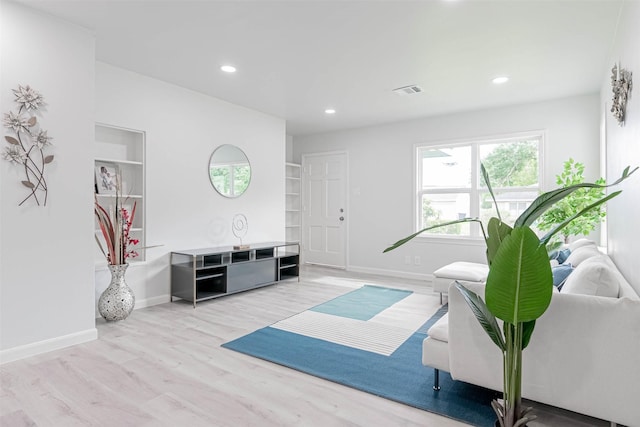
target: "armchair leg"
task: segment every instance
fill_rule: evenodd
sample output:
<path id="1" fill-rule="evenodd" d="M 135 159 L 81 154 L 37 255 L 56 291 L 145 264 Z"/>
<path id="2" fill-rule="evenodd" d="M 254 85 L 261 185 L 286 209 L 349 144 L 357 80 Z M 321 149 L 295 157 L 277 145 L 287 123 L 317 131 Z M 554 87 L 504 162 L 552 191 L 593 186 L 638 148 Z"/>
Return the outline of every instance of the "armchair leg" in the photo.
<path id="1" fill-rule="evenodd" d="M 434 381 L 433 390 L 438 391 L 440 390 L 439 379 L 439 371 L 438 369 L 434 369 Z"/>
<path id="2" fill-rule="evenodd" d="M 444 304 L 443 303 L 443 293 L 440 293 L 440 305 Z"/>

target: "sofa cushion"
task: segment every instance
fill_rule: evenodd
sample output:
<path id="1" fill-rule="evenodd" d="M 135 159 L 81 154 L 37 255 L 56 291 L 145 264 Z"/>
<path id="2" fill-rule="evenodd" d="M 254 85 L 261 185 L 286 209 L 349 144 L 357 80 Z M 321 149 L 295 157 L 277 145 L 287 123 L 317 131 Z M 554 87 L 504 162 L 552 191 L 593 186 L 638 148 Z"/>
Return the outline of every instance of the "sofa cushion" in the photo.
<path id="1" fill-rule="evenodd" d="M 453 262 L 434 271 L 433 275 L 437 278 L 449 278 L 463 281 L 478 282 L 484 282 L 487 277 L 489 269 L 487 265 L 485 264 L 466 262 Z"/>
<path id="2" fill-rule="evenodd" d="M 564 263 L 570 264 L 575 267 L 577 267 L 584 261 L 589 258 L 596 256 L 602 255 L 602 254 L 595 245 L 586 245 L 573 250 Z"/>
<path id="3" fill-rule="evenodd" d="M 574 241 L 569 244 L 568 249 L 571 251 L 573 251 L 580 247 L 588 246 L 592 246 L 597 247 L 596 243 L 592 240 L 586 239 L 587 238 L 582 238 Z"/>
<path id="4" fill-rule="evenodd" d="M 427 330 L 427 335 L 432 338 L 439 341 L 448 342 L 448 313 L 446 313 L 433 325 Z"/>
<path id="5" fill-rule="evenodd" d="M 554 251 L 549 254 L 550 261 L 551 260 L 556 260 L 559 264 L 563 264 L 571 253 L 571 250 L 567 248 L 568 249 L 563 249 Z"/>
<path id="6" fill-rule="evenodd" d="M 552 266 L 553 285 L 559 288 L 561 288 L 565 281 L 574 270 L 574 268 L 571 264 L 565 263 L 567 264 L 563 264 L 553 267 Z"/>
<path id="7" fill-rule="evenodd" d="M 566 280 L 562 289 L 562 293 L 590 295 L 595 296 L 612 297 L 617 298 L 619 293 L 619 280 L 611 264 L 607 262 L 607 255 L 601 255 L 587 259 L 578 265 L 573 272 Z"/>

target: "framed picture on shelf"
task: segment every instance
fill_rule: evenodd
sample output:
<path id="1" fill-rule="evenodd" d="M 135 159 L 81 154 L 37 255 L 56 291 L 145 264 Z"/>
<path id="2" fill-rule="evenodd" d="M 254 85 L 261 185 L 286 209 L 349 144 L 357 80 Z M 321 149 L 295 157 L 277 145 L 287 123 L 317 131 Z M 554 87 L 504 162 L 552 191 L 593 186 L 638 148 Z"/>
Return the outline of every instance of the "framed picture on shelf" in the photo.
<path id="1" fill-rule="evenodd" d="M 100 163 L 96 162 L 95 167 L 95 178 L 97 193 L 100 194 L 116 194 L 117 174 L 117 169 L 115 165 L 104 163 Z"/>

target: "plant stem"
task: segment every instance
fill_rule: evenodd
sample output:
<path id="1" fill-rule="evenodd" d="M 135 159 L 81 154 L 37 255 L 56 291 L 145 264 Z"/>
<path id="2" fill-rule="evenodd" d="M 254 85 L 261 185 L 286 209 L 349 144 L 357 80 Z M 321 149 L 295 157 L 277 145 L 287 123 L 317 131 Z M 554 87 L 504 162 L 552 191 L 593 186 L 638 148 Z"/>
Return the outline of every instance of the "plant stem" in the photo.
<path id="1" fill-rule="evenodd" d="M 516 424 L 520 417 L 521 411 L 521 382 L 522 360 L 522 347 L 523 327 L 522 323 L 513 324 L 505 322 L 504 325 L 506 350 L 503 354 L 503 372 L 504 376 L 503 380 L 504 384 L 505 427 L 512 427 Z"/>

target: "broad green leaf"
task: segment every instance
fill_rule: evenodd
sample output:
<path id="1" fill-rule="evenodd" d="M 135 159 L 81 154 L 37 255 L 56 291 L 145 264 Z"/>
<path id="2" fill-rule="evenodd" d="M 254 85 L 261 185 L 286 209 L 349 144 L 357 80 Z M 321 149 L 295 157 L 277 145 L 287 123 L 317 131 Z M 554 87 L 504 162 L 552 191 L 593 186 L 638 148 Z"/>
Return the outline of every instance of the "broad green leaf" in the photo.
<path id="1" fill-rule="evenodd" d="M 512 228 L 507 224 L 494 217 L 489 220 L 487 232 L 488 232 L 488 236 L 486 240 L 486 251 L 488 264 L 491 265 L 493 259 L 498 249 L 505 237 L 511 234 Z"/>
<path id="2" fill-rule="evenodd" d="M 492 341 L 503 351 L 505 351 L 505 343 L 500 328 L 494 315 L 490 311 L 482 299 L 475 293 L 469 290 L 457 281 L 455 282 L 456 286 L 460 291 L 478 321 Z"/>
<path id="3" fill-rule="evenodd" d="M 502 242 L 493 260 L 487 279 L 485 295 L 488 308 L 496 317 L 506 322 L 515 324 L 532 321 L 540 317 L 548 307 L 552 294 L 552 280 L 551 269 L 547 253 L 544 245 L 540 245 L 539 239 L 529 227 L 516 227 Z"/>
<path id="4" fill-rule="evenodd" d="M 518 218 L 514 223 L 514 227 L 529 226 L 541 215 L 554 204 L 580 188 L 607 188 L 618 184 L 626 179 L 632 174 L 638 170 L 638 167 L 629 172 L 630 167 L 628 165 L 623 172 L 621 177 L 613 183 L 608 185 L 603 185 L 591 183 L 582 183 L 562 188 L 557 189 L 544 193 L 537 197 L 534 201 Z"/>
<path id="5" fill-rule="evenodd" d="M 498 219 L 501 221 L 501 216 L 498 208 L 498 204 L 495 198 L 494 193 L 491 186 L 489 177 L 487 172 L 483 164 L 481 163 L 480 165 L 483 178 L 487 186 L 487 188 L 490 194 L 493 201 Z"/>
<path id="6" fill-rule="evenodd" d="M 408 242 L 422 233 L 429 230 L 444 227 L 450 225 L 459 223 L 472 222 L 482 222 L 477 218 L 465 218 L 463 219 L 457 220 L 436 225 L 425 228 L 413 234 L 398 241 L 391 246 L 385 249 L 382 253 L 385 253 L 395 249 L 400 246 Z"/>
<path id="7" fill-rule="evenodd" d="M 623 191 L 617 191 L 603 198 L 588 206 L 579 212 L 568 218 L 564 221 L 557 225 L 540 239 L 541 244 L 545 245 L 549 242 L 552 237 L 560 231 L 572 221 L 611 199 L 619 195 Z"/>
<path id="8" fill-rule="evenodd" d="M 534 330 L 536 321 L 534 320 L 527 322 L 523 323 L 523 332 L 522 345 L 522 349 L 525 349 L 528 345 L 532 335 L 533 331 Z"/>

